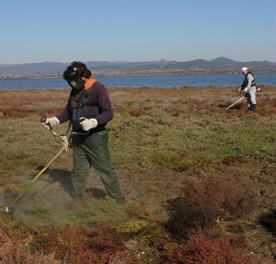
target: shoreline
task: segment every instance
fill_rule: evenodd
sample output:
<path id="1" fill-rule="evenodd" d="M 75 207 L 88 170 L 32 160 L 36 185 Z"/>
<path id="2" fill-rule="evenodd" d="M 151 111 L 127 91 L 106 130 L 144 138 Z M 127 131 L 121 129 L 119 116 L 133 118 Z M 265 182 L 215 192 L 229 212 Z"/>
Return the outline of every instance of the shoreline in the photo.
<path id="1" fill-rule="evenodd" d="M 203 90 L 207 91 L 211 89 L 212 90 L 223 90 L 238 89 L 238 86 L 232 86 L 234 85 L 226 86 L 221 86 L 209 85 L 207 86 L 191 86 L 171 87 L 149 86 L 141 86 L 137 87 L 129 86 L 123 87 L 125 86 L 114 86 L 108 87 L 106 88 L 110 91 L 116 91 L 116 90 L 120 91 L 125 90 L 125 91 L 132 90 L 148 90 L 157 91 L 159 90 L 164 91 L 169 90 L 173 91 L 190 90 Z M 64 91 L 72 89 L 69 87 L 59 88 L 55 87 L 47 88 L 24 88 L 20 89 L 16 88 L 1 88 L 0 86 L 0 93 L 7 92 L 20 92 L 29 91 L 27 92 L 33 91 L 37 92 L 42 91 L 40 92 L 53 91 L 57 92 L 59 91 L 61 92 Z M 261 84 L 257 87 L 263 89 L 276 89 L 276 85 L 271 85 Z"/>
<path id="2" fill-rule="evenodd" d="M 94 77 L 150 77 L 173 76 L 178 76 L 176 75 L 185 76 L 197 76 L 220 75 L 231 75 L 240 74 L 240 71 L 235 69 L 236 70 L 200 70 L 196 71 L 184 70 L 177 70 L 169 72 L 143 72 L 145 71 L 139 72 L 127 72 L 101 73 L 94 72 Z M 34 80 L 53 79 L 57 79 L 62 78 L 62 74 L 44 75 L 26 75 L 22 75 L 14 76 L 5 75 L 7 76 L 0 76 L 0 81 L 28 80 Z M 266 70 L 260 70 L 256 69 L 253 73 L 262 74 L 276 74 L 276 69 Z"/>

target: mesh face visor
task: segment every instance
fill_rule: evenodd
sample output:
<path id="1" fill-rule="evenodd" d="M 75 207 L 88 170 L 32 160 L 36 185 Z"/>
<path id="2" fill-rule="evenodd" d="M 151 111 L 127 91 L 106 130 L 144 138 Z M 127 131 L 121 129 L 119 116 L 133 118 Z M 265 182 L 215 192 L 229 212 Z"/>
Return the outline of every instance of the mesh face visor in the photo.
<path id="1" fill-rule="evenodd" d="M 70 66 L 64 71 L 63 76 L 63 77 L 74 90 L 80 90 L 84 87 L 84 83 L 86 83 L 82 80 L 83 74 L 83 69 L 79 69 L 75 67 Z"/>
<path id="2" fill-rule="evenodd" d="M 81 71 L 75 67 L 70 66 L 64 71 L 63 76 L 63 78 L 68 81 L 74 79 L 80 79 L 81 77 Z"/>

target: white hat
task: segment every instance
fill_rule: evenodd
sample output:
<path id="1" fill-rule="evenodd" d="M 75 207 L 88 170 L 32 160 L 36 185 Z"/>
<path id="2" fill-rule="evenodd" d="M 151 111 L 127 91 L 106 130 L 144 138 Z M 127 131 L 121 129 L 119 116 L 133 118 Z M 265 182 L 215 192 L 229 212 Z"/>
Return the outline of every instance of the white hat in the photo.
<path id="1" fill-rule="evenodd" d="M 242 67 L 242 72 L 244 73 L 249 71 L 250 70 L 246 67 Z"/>

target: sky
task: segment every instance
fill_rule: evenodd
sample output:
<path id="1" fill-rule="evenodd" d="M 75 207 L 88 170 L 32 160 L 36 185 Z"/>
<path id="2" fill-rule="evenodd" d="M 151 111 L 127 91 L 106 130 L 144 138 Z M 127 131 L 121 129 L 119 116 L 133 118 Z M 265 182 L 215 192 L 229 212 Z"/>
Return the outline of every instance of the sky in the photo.
<path id="1" fill-rule="evenodd" d="M 212 59 L 222 56 L 242 61 L 257 60 L 268 60 L 276 62 L 276 0 L 233 0 L 229 1 L 219 0 L 78 0 L 10 0 L 0 2 L 0 64 L 28 63 L 44 61 L 69 62 L 74 60 L 89 61 L 147 61 L 164 59 L 169 60 L 185 61 L 199 58 Z"/>

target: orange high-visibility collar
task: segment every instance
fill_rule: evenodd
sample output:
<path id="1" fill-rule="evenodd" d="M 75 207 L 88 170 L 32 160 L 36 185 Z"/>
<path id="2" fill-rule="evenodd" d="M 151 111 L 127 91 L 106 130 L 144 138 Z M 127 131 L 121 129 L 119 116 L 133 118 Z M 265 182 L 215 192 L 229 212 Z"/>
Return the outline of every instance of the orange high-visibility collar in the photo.
<path id="1" fill-rule="evenodd" d="M 84 89 L 87 90 L 91 87 L 92 87 L 92 85 L 98 80 L 90 78 L 86 78 L 84 79 L 85 81 Z"/>

